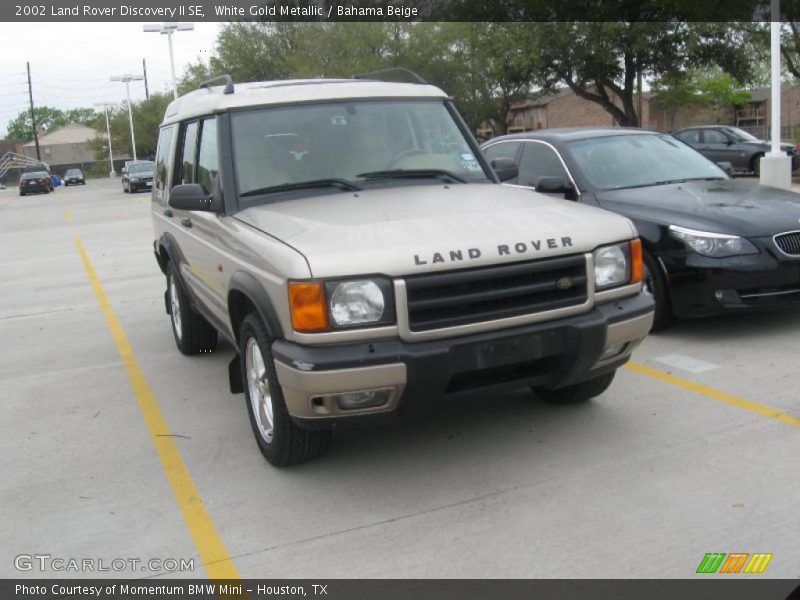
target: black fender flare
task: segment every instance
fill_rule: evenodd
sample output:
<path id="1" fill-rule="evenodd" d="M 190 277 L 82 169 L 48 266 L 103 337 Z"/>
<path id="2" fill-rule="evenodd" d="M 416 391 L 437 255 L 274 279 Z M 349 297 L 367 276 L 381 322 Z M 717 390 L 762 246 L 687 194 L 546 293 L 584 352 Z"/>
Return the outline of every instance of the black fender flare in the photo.
<path id="1" fill-rule="evenodd" d="M 252 274 L 242 271 L 237 271 L 230 279 L 228 287 L 228 309 L 231 322 L 231 326 L 234 336 L 238 338 L 238 327 L 230 300 L 232 292 L 241 292 L 255 307 L 271 338 L 276 339 L 283 339 L 283 330 L 273 303 L 264 288 Z"/>

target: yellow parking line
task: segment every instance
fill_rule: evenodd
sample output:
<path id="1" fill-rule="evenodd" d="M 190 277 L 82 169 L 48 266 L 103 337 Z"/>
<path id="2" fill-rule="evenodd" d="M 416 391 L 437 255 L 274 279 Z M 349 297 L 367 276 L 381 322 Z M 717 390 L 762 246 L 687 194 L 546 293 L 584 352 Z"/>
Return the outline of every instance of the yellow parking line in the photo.
<path id="1" fill-rule="evenodd" d="M 755 402 L 746 399 L 693 381 L 684 379 L 668 373 L 634 362 L 629 362 L 625 367 L 636 372 L 711 398 L 782 422 L 800 428 L 800 418 L 775 408 Z"/>
<path id="2" fill-rule="evenodd" d="M 73 239 L 100 308 L 124 366 L 132 389 L 167 478 L 209 579 L 238 579 L 239 575 L 218 534 L 176 445 L 148 383 L 118 318 L 114 312 L 79 236 L 74 234 Z"/>
<path id="3" fill-rule="evenodd" d="M 66 206 L 62 208 L 62 212 L 64 219 L 68 222 L 72 222 L 72 215 L 70 210 Z"/>

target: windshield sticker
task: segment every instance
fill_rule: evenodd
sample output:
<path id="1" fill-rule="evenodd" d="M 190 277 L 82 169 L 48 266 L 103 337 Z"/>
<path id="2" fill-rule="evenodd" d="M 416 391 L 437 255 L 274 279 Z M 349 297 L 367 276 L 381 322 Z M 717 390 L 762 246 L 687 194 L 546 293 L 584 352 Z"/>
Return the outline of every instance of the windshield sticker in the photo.
<path id="1" fill-rule="evenodd" d="M 477 171 L 481 171 L 481 167 L 473 154 L 469 152 L 461 153 L 461 162 L 464 168 L 470 171 L 476 172 Z"/>

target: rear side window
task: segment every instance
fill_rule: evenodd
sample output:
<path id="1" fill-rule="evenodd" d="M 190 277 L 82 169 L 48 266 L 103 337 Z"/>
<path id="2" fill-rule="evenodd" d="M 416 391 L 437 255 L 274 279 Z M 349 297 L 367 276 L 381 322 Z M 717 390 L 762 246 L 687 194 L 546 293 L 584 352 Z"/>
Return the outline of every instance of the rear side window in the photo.
<path id="1" fill-rule="evenodd" d="M 704 137 L 704 143 L 711 144 L 724 144 L 728 142 L 729 138 L 723 133 L 712 129 L 708 129 L 703 131 Z"/>
<path id="2" fill-rule="evenodd" d="M 169 154 L 172 144 L 173 135 L 175 130 L 174 126 L 169 126 L 161 129 L 158 140 L 154 174 L 154 188 L 159 190 L 163 189 L 168 178 Z"/>
<path id="3" fill-rule="evenodd" d="M 207 193 L 211 193 L 214 189 L 219 170 L 217 135 L 217 124 L 215 118 L 209 118 L 202 121 L 196 172 L 196 182 L 202 186 Z"/>
<path id="4" fill-rule="evenodd" d="M 182 184 L 187 183 L 194 183 L 196 164 L 196 142 L 198 125 L 196 121 L 185 125 L 184 129 L 183 142 L 180 160 L 180 168 L 177 179 L 177 182 Z"/>
<path id="5" fill-rule="evenodd" d="M 489 147 L 484 150 L 484 154 L 489 162 L 498 158 L 510 158 L 516 162 L 519 148 L 521 142 L 500 142 Z"/>
<path id="6" fill-rule="evenodd" d="M 700 130 L 690 130 L 679 133 L 676 137 L 682 141 L 689 144 L 696 144 L 700 143 Z"/>

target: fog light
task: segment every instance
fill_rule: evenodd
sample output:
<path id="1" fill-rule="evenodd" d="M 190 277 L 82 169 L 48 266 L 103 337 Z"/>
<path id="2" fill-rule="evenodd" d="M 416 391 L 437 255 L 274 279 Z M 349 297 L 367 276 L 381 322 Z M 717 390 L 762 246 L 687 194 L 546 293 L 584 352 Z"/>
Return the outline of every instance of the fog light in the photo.
<path id="1" fill-rule="evenodd" d="M 602 361 L 615 356 L 621 354 L 627 345 L 627 343 L 622 343 L 607 347 L 603 352 L 598 360 L 598 361 Z"/>
<path id="2" fill-rule="evenodd" d="M 388 403 L 394 392 L 394 388 L 382 388 L 384 389 L 365 390 L 332 395 L 341 410 L 353 410 L 379 407 Z"/>
<path id="3" fill-rule="evenodd" d="M 715 291 L 715 297 L 718 302 L 722 304 L 736 304 L 740 303 L 740 299 L 736 291 L 732 289 L 728 289 L 726 290 L 719 290 Z"/>

